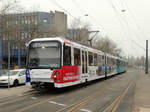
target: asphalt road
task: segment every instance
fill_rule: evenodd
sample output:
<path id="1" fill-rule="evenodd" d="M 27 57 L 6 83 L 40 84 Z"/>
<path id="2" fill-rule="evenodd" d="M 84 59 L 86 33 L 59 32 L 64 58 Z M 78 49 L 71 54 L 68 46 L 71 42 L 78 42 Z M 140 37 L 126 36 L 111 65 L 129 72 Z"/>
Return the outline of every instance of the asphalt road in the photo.
<path id="1" fill-rule="evenodd" d="M 8 91 L 13 93 L 15 90 L 15 94 L 9 95 L 0 96 L 0 112 L 132 112 L 133 108 L 133 101 L 135 89 L 136 81 L 138 80 L 140 72 L 133 70 L 128 70 L 128 72 L 110 77 L 107 79 L 103 79 L 97 80 L 92 82 L 87 85 L 79 85 L 59 90 L 55 89 L 52 89 L 44 91 L 39 92 L 28 88 L 28 89 L 24 86 L 17 87 L 20 89 L 13 88 L 12 87 L 10 91 Z M 0 86 L 0 94 L 3 89 L 7 90 L 5 89 L 7 88 L 1 88 Z M 19 94 L 18 92 L 17 94 L 17 90 L 19 90 Z M 20 92 L 21 90 L 24 92 Z"/>

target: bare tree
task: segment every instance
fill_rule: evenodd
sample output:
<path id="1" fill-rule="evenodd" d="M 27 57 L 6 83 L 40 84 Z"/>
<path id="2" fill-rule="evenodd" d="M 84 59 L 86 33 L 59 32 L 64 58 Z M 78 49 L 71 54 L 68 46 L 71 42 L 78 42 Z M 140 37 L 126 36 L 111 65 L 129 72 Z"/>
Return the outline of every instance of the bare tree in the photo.
<path id="1" fill-rule="evenodd" d="M 102 37 L 94 41 L 96 42 L 94 42 L 95 44 L 94 43 L 95 47 L 103 51 L 111 54 L 116 56 L 120 56 L 121 51 L 122 50 L 118 48 L 116 43 L 112 40 L 107 37 L 109 36 L 104 36 L 106 37 Z"/>
<path id="2" fill-rule="evenodd" d="M 80 18 L 76 18 L 75 20 L 74 18 L 71 24 L 71 29 L 77 29 L 82 27 L 82 23 Z"/>
<path id="3" fill-rule="evenodd" d="M 3 40 L 3 44 L 4 42 L 6 47 L 7 45 L 9 49 L 10 47 L 10 40 L 12 44 L 13 43 L 17 43 L 17 44 L 21 42 L 18 39 L 18 34 L 17 36 L 19 29 L 20 31 L 19 26 L 18 28 L 15 24 L 15 21 L 11 21 L 14 19 L 13 13 L 21 12 L 23 9 L 21 8 L 16 0 L 0 0 L 0 34 L 1 32 L 0 37 L 0 39 Z M 10 58 L 8 55 L 9 59 L 8 57 L 8 63 L 10 62 Z M 10 51 L 10 50 L 11 49 L 7 50 Z M 8 65 L 10 66 L 9 63 Z"/>
<path id="4" fill-rule="evenodd" d="M 77 19 L 73 20 L 71 26 L 72 34 L 73 34 L 71 38 L 74 40 L 79 41 L 85 44 L 88 44 L 89 36 L 92 36 L 90 35 L 89 35 L 90 25 L 87 23 L 82 23 L 82 22 L 79 17 L 78 19 Z M 121 52 L 121 49 L 118 48 L 116 43 L 115 42 L 111 40 L 106 36 L 104 38 L 99 35 L 97 35 L 93 40 L 92 42 L 94 46 L 95 47 L 105 52 L 110 53 L 113 55 L 118 56 L 120 56 Z"/>
<path id="5" fill-rule="evenodd" d="M 85 44 L 88 44 L 89 34 L 90 33 L 88 33 L 90 29 L 90 25 L 86 23 L 86 24 L 83 23 L 80 18 L 76 18 L 78 19 L 75 19 L 72 21 L 70 30 L 71 30 L 72 35 L 71 38 L 69 34 L 69 38 L 74 39 L 72 40 L 78 41 Z"/>
<path id="6" fill-rule="evenodd" d="M 145 70 L 145 57 L 143 56 L 138 57 L 132 56 L 128 56 L 128 65 L 129 67 L 133 67 L 137 69 L 144 70 Z M 149 60 L 150 60 L 150 59 L 149 58 Z"/>
<path id="7" fill-rule="evenodd" d="M 15 12 L 22 12 L 23 10 L 22 6 L 21 8 L 18 1 L 14 0 L 0 0 L 0 15 L 5 15 L 12 12 L 14 13 Z"/>
<path id="8" fill-rule="evenodd" d="M 14 18 L 12 13 L 15 13 L 23 11 L 23 9 L 16 0 L 10 0 L 12 1 L 8 0 L 0 0 L 0 7 L 1 5 L 0 10 L 0 21 L 1 19 L 0 24 L 0 28 L 3 34 L 1 35 L 6 35 L 4 36 L 8 37 L 8 40 L 16 40 L 18 38 L 12 38 L 10 39 L 10 36 L 7 35 L 11 35 L 11 37 L 16 37 L 16 35 L 19 29 L 15 24 L 15 21 L 12 21 Z"/>

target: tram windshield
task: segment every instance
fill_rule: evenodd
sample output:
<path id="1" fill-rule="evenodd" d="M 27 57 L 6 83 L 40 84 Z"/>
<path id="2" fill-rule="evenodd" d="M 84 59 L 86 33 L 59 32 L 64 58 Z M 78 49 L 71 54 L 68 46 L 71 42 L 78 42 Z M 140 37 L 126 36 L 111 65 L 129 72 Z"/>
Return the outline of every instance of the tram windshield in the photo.
<path id="1" fill-rule="evenodd" d="M 32 42 L 29 46 L 28 62 L 28 67 L 31 68 L 50 68 L 48 69 L 60 68 L 60 54 L 61 44 L 58 42 L 47 42 L 41 41 L 43 42 Z"/>

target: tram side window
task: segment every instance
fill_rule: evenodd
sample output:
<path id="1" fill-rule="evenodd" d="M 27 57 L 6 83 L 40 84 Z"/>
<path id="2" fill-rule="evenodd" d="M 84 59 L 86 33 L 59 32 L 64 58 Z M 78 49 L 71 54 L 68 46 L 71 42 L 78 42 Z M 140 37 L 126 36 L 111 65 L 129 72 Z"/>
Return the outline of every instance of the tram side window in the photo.
<path id="1" fill-rule="evenodd" d="M 102 57 L 102 65 L 105 65 L 105 59 L 103 54 Z"/>
<path id="2" fill-rule="evenodd" d="M 110 57 L 107 57 L 107 64 L 108 66 L 112 64 L 111 59 Z"/>
<path id="3" fill-rule="evenodd" d="M 98 64 L 98 60 L 97 55 L 98 54 L 94 53 L 94 66 L 97 66 Z"/>
<path id="4" fill-rule="evenodd" d="M 87 74 L 87 51 L 85 53 L 85 62 L 86 66 L 85 64 L 86 68 L 85 66 L 86 69 L 85 71 L 86 71 Z"/>
<path id="5" fill-rule="evenodd" d="M 114 59 L 113 64 L 114 65 L 116 65 L 116 59 Z"/>
<path id="6" fill-rule="evenodd" d="M 83 74 L 85 72 L 84 68 L 85 70 L 85 62 L 84 55 L 84 51 L 82 51 L 82 72 Z"/>
<path id="7" fill-rule="evenodd" d="M 91 52 L 87 53 L 89 54 L 88 58 L 89 56 L 89 66 L 93 66 L 93 53 Z"/>
<path id="8" fill-rule="evenodd" d="M 77 66 L 81 65 L 80 53 L 80 49 L 74 48 L 74 65 L 78 65 Z"/>
<path id="9" fill-rule="evenodd" d="M 104 55 L 102 55 L 102 60 L 104 60 Z"/>
<path id="10" fill-rule="evenodd" d="M 64 65 L 71 65 L 71 47 L 67 46 L 64 46 L 64 54 L 63 58 L 64 62 Z"/>
<path id="11" fill-rule="evenodd" d="M 111 63 L 111 61 L 109 57 L 107 57 L 107 65 L 110 65 Z"/>
<path id="12" fill-rule="evenodd" d="M 115 65 L 114 59 L 113 58 L 109 59 L 111 60 L 111 65 Z"/>
<path id="13" fill-rule="evenodd" d="M 120 66 L 120 60 L 117 60 L 117 66 Z"/>
<path id="14" fill-rule="evenodd" d="M 98 55 L 98 66 L 101 66 L 102 64 L 102 60 L 101 55 Z"/>

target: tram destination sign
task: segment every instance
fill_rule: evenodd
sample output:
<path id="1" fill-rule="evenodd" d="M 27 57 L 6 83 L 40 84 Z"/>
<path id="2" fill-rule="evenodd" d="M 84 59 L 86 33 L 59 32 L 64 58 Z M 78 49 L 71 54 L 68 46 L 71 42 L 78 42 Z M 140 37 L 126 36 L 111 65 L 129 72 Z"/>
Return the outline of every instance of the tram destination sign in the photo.
<path id="1" fill-rule="evenodd" d="M 56 42 L 33 42 L 35 43 L 31 43 L 30 48 L 39 48 L 46 47 L 44 48 L 53 47 L 58 47 L 60 45 Z"/>

